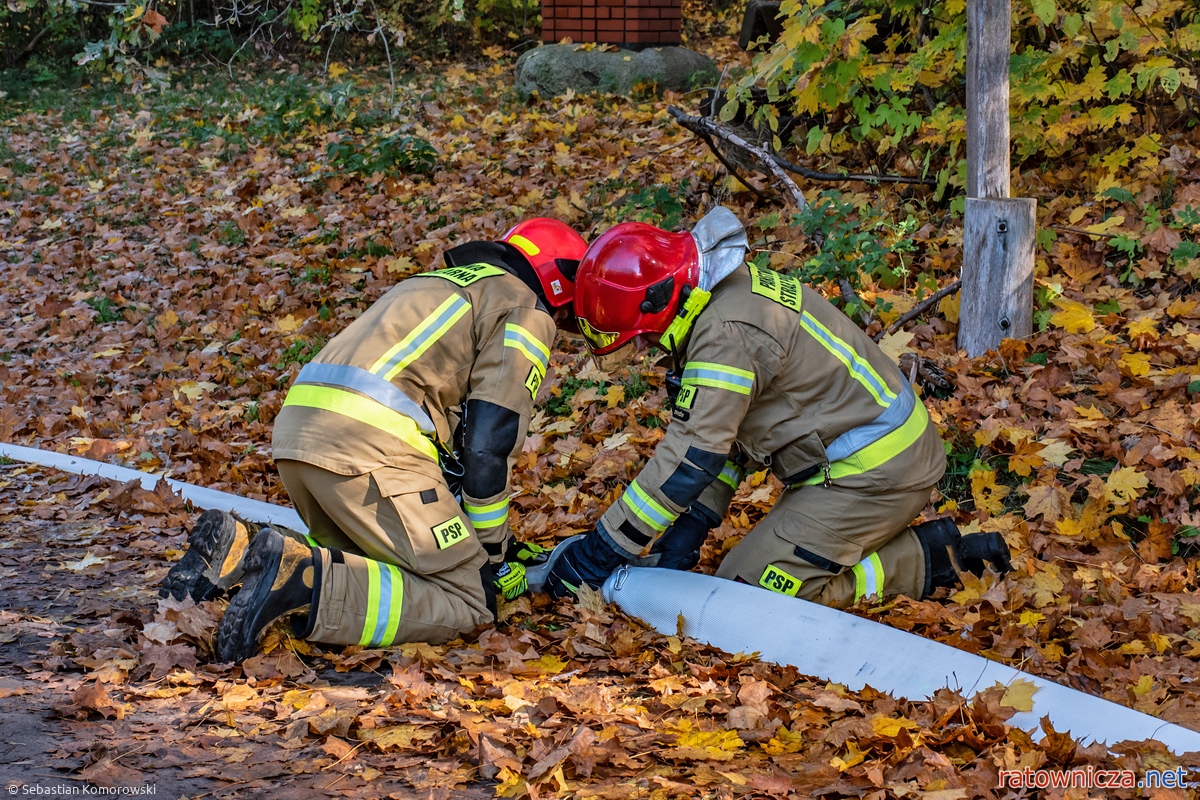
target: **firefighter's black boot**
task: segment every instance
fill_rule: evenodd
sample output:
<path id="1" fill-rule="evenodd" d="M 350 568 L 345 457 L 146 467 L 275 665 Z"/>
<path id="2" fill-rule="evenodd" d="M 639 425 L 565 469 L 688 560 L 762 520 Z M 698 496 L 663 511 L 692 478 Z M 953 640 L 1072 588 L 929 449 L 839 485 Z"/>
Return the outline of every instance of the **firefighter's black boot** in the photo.
<path id="1" fill-rule="evenodd" d="M 1008 546 L 999 531 L 964 535 L 955 547 L 955 556 L 961 568 L 976 575 L 982 575 L 986 562 L 1002 575 L 1012 570 Z"/>
<path id="2" fill-rule="evenodd" d="M 955 523 L 950 518 L 941 518 L 913 526 L 913 530 L 916 534 L 921 544 L 926 565 L 923 597 L 927 597 L 938 587 L 953 587 L 957 585 L 958 577 L 952 554 L 954 549 L 962 537 Z"/>
<path id="3" fill-rule="evenodd" d="M 1007 544 L 999 532 L 974 533 L 962 536 L 951 518 L 941 518 L 917 525 L 913 529 L 922 545 L 926 563 L 925 598 L 937 587 L 955 587 L 958 583 L 958 573 L 961 570 L 981 577 L 988 563 L 1002 575 L 1012 570 Z"/>
<path id="4" fill-rule="evenodd" d="M 189 595 L 196 603 L 218 597 L 241 582 L 243 573 L 243 559 L 250 540 L 250 528 L 246 522 L 226 512 L 208 509 L 201 515 L 188 539 L 188 550 L 168 573 L 159 590 L 159 597 L 171 596 L 180 601 Z"/>
<path id="5" fill-rule="evenodd" d="M 314 549 L 267 528 L 263 528 L 252 540 L 245 556 L 245 571 L 241 590 L 234 598 L 221 621 L 216 638 L 216 655 L 221 662 L 237 662 L 252 656 L 266 627 L 283 616 L 308 612 L 308 617 L 293 622 L 293 627 L 301 639 L 311 630 L 321 585 L 321 557 Z"/>

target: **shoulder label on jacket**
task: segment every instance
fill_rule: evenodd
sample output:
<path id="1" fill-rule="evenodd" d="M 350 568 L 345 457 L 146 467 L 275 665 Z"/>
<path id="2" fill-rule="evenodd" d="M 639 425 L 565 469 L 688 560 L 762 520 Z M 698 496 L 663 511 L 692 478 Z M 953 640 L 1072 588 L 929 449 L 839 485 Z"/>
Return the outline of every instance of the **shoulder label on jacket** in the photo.
<path id="1" fill-rule="evenodd" d="M 789 275 L 749 266 L 752 282 L 752 293 L 768 298 L 798 313 L 801 312 L 801 285 L 799 280 Z"/>
<path id="2" fill-rule="evenodd" d="M 802 584 L 801 580 L 770 564 L 764 571 L 759 581 L 759 585 L 774 592 L 795 597 Z"/>
<path id="3" fill-rule="evenodd" d="M 483 278 L 505 274 L 504 269 L 485 263 L 480 263 L 456 267 L 452 267 L 424 273 L 427 276 L 443 278 L 452 282 L 461 287 L 470 285 Z"/>
<path id="4" fill-rule="evenodd" d="M 445 549 L 469 537 L 470 532 L 460 515 L 433 527 L 432 532 L 439 549 Z"/>

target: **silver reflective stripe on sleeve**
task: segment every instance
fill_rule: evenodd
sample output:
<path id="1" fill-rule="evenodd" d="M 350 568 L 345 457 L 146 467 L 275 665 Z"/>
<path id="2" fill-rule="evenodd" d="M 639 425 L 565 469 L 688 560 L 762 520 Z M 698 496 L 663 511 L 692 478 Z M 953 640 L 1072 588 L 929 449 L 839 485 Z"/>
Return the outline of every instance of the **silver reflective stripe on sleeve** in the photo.
<path id="1" fill-rule="evenodd" d="M 435 427 L 431 419 L 422 408 L 391 382 L 362 368 L 349 365 L 310 362 L 302 367 L 295 383 L 322 384 L 348 389 L 369 398 L 415 421 L 424 435 L 436 437 Z"/>
<path id="2" fill-rule="evenodd" d="M 915 393 L 906 382 L 895 400 L 871 422 L 857 427 L 845 432 L 832 441 L 826 448 L 827 459 L 831 462 L 845 459 L 901 427 L 908 419 L 914 408 L 917 401 Z"/>

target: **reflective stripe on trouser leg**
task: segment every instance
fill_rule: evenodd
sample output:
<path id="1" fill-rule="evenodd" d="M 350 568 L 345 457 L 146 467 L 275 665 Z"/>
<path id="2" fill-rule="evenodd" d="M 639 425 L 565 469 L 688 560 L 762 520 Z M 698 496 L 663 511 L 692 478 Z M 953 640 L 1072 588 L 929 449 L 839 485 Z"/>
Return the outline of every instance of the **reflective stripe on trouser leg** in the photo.
<path id="1" fill-rule="evenodd" d="M 865 597 L 882 597 L 882 588 L 885 582 L 885 574 L 883 565 L 877 553 L 872 553 L 857 564 L 852 567 L 855 583 L 854 601 L 858 601 Z"/>
<path id="2" fill-rule="evenodd" d="M 717 572 L 718 577 L 738 580 L 789 594 L 838 609 L 854 604 L 856 596 L 856 572 L 852 567 L 874 552 L 882 569 L 882 585 L 875 590 L 885 600 L 901 593 L 919 600 L 924 588 L 925 565 L 923 549 L 911 528 L 900 526 L 918 515 L 929 499 L 929 489 L 876 495 L 818 485 L 785 492 L 765 518 L 725 556 Z M 834 564 L 834 570 L 817 566 L 804 558 L 804 550 Z"/>
<path id="3" fill-rule="evenodd" d="M 468 632 L 491 617 L 473 595 L 482 596 L 480 572 L 484 554 L 446 573 L 428 577 L 418 576 L 394 565 L 351 554 L 321 549 L 323 568 L 318 607 L 308 639 L 328 644 L 362 644 L 369 647 L 386 647 L 412 641 L 442 643 Z"/>

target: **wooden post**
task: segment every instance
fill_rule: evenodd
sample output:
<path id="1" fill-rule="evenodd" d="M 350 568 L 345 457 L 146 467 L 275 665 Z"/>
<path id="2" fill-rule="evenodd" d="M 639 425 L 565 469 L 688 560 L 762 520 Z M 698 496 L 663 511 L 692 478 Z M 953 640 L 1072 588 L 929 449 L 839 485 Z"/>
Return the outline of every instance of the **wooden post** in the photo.
<path id="1" fill-rule="evenodd" d="M 1032 330 L 1032 298 L 1036 217 L 1036 200 L 1029 198 L 966 198 L 963 283 L 960 304 L 958 344 L 974 357 L 998 346 L 1002 339 L 1028 336 Z"/>
<path id="2" fill-rule="evenodd" d="M 1010 200 L 1009 117 L 1009 69 L 1011 26 L 1010 0 L 967 0 L 966 103 L 967 200 L 965 209 L 962 287 L 958 342 L 972 358 L 998 346 L 1003 338 L 1024 338 L 1032 333 L 1034 246 L 1036 239 L 1036 200 L 1030 199 Z"/>

